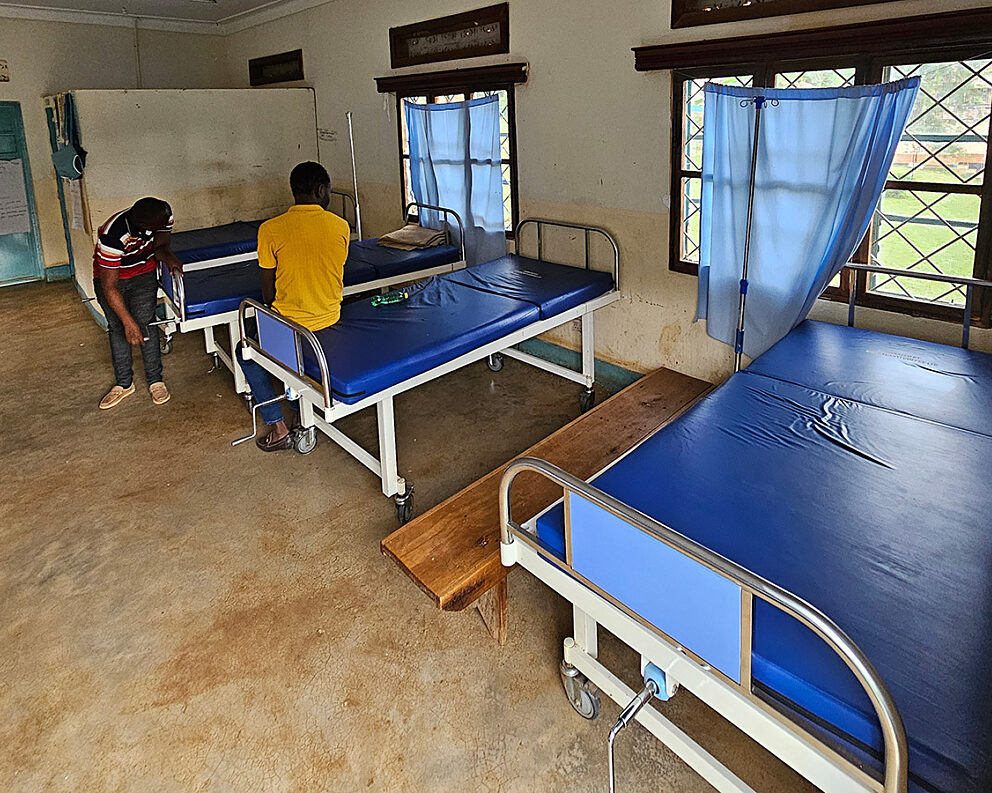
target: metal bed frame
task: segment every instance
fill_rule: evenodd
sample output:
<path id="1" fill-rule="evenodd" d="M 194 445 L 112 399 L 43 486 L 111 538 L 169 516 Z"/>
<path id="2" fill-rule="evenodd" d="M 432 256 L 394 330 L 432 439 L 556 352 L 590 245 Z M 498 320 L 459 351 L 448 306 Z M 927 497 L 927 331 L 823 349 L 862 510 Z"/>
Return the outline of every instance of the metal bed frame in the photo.
<path id="1" fill-rule="evenodd" d="M 236 392 L 249 397 L 250 390 L 234 354 L 240 335 L 237 309 L 212 315 L 193 317 L 187 317 L 184 281 L 182 273 L 173 275 L 164 265 L 158 264 L 159 283 L 163 286 L 168 278 L 171 282 L 175 298 L 170 297 L 161 285 L 159 292 L 160 300 L 165 310 L 165 318 L 151 323 L 160 327 L 163 333 L 162 350 L 165 354 L 171 352 L 174 333 L 203 330 L 206 354 L 214 356 L 215 368 L 222 364 L 233 373 Z M 413 202 L 405 208 L 404 217 L 408 216 L 411 208 L 416 206 L 441 212 L 445 219 L 446 244 L 453 244 L 452 223 L 457 226 L 460 259 L 452 263 L 344 287 L 344 297 L 368 291 L 385 290 L 394 285 L 462 268 L 466 262 L 463 222 L 454 210 Z M 197 262 L 184 266 L 184 271 L 194 271 L 257 259 L 257 252 L 253 251 Z M 218 344 L 214 331 L 226 326 L 229 345 L 227 350 Z M 332 191 L 332 194 L 342 198 L 342 208 L 349 201 L 357 208 L 355 200 L 350 194 Z"/>
<path id="2" fill-rule="evenodd" d="M 620 730 L 635 718 L 721 793 L 750 793 L 754 791 L 648 703 L 656 697 L 665 701 L 682 685 L 817 786 L 832 793 L 906 793 L 908 781 L 908 749 L 901 716 L 883 680 L 857 645 L 827 616 L 807 602 L 551 464 L 535 458 L 523 458 L 510 464 L 500 480 L 501 559 L 508 568 L 518 563 L 573 604 L 573 636 L 565 640 L 561 671 L 563 684 L 572 706 L 585 718 L 594 718 L 600 709 L 596 688 L 624 707 L 608 739 L 609 791 L 614 791 L 614 742 Z M 570 493 L 586 500 L 739 586 L 742 594 L 741 680 L 739 684 L 712 668 L 705 660 L 666 635 L 662 627 L 650 624 L 535 542 L 537 516 L 522 526 L 513 520 L 510 506 L 513 479 L 523 471 L 535 472 L 562 486 L 566 504 Z M 751 605 L 757 596 L 809 627 L 841 657 L 868 694 L 880 723 L 884 740 L 884 777 L 883 784 L 753 694 L 750 687 Z M 641 654 L 645 685 L 639 693 L 632 690 L 597 660 L 597 629 L 599 624 Z M 992 288 L 992 281 L 961 276 L 912 272 L 912 277 L 966 286 L 961 347 L 968 349 L 974 288 Z M 907 276 L 906 271 L 864 264 L 848 264 L 852 270 Z M 853 289 L 846 324 L 854 326 L 855 302 Z M 570 511 L 566 508 L 566 549 L 571 532 Z"/>
<path id="3" fill-rule="evenodd" d="M 553 227 L 583 231 L 585 239 L 585 269 L 590 268 L 590 237 L 598 234 L 609 243 L 613 259 L 614 288 L 607 293 L 545 320 L 540 320 L 381 391 L 350 404 L 336 401 L 330 390 L 329 366 L 318 341 L 312 332 L 253 300 L 244 300 L 238 313 L 239 331 L 244 355 L 256 361 L 285 385 L 285 392 L 272 401 L 297 400 L 300 408 L 300 427 L 295 431 L 294 448 L 305 455 L 314 449 L 318 429 L 379 477 L 383 494 L 395 499 L 399 523 L 407 522 L 413 515 L 413 485 L 398 474 L 397 463 L 394 400 L 395 396 L 477 361 L 486 360 L 495 371 L 503 366 L 493 362 L 503 353 L 585 386 L 581 402 L 583 408 L 591 406 L 595 374 L 593 312 L 619 299 L 619 248 L 609 232 L 601 228 L 545 219 L 530 218 L 521 221 L 516 228 L 515 249 L 519 254 L 521 230 L 530 224 L 538 229 L 538 257 L 543 256 L 543 228 Z M 571 322 L 579 318 L 582 328 L 582 371 L 577 372 L 510 349 L 514 345 Z M 246 318 L 262 315 L 292 331 L 295 356 L 288 362 L 275 357 L 244 331 Z M 334 426 L 336 420 L 374 405 L 377 415 L 378 459 Z M 321 373 L 320 383 L 305 374 L 303 363 L 303 345 L 308 345 L 316 359 Z M 234 441 L 234 445 L 251 440 L 257 433 L 257 407 L 252 410 L 252 435 Z"/>

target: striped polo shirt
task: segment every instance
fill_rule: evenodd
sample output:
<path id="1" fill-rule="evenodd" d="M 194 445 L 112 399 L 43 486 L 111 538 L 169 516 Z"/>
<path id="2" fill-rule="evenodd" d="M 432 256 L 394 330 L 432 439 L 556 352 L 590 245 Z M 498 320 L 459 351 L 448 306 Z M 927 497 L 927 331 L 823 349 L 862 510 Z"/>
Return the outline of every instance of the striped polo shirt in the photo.
<path id="1" fill-rule="evenodd" d="M 157 265 L 154 253 L 154 235 L 158 232 L 171 232 L 173 228 L 173 217 L 170 208 L 168 223 L 158 230 L 133 233 L 129 225 L 127 217 L 129 210 L 118 212 L 106 221 L 99 229 L 93 259 L 95 280 L 99 278 L 101 268 L 116 269 L 119 273 L 119 278 L 126 279 L 153 271 Z"/>

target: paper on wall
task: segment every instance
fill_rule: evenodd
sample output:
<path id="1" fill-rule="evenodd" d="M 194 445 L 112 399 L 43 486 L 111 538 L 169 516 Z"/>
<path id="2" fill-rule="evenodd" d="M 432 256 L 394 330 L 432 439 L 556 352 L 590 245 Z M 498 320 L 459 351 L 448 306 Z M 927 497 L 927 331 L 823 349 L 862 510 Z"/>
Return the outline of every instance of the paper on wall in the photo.
<path id="1" fill-rule="evenodd" d="M 81 186 L 81 180 L 77 179 L 72 180 L 68 179 L 63 179 L 63 187 L 71 229 L 84 230 L 84 217 Z"/>
<path id="2" fill-rule="evenodd" d="M 22 159 L 0 160 L 0 235 L 20 233 L 26 233 L 31 231 L 31 220 L 24 180 Z"/>

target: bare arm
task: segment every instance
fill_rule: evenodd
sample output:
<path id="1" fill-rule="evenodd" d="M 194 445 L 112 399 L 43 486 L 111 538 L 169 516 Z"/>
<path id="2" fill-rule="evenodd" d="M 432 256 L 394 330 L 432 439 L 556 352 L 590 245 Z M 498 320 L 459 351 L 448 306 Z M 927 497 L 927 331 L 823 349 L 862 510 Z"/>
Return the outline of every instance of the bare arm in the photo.
<path id="1" fill-rule="evenodd" d="M 271 306 L 275 298 L 275 287 L 276 269 L 261 269 L 262 279 L 262 301 L 264 305 Z"/>
<path id="2" fill-rule="evenodd" d="M 182 263 L 176 256 L 171 249 L 171 232 L 167 231 L 157 231 L 154 237 L 154 251 L 157 260 L 165 264 L 171 272 L 182 272 Z"/>
<path id="3" fill-rule="evenodd" d="M 127 310 L 120 292 L 118 288 L 119 274 L 116 268 L 100 267 L 100 282 L 107 302 L 120 319 L 124 326 L 126 339 L 131 344 L 140 345 L 144 339 L 143 331 Z"/>

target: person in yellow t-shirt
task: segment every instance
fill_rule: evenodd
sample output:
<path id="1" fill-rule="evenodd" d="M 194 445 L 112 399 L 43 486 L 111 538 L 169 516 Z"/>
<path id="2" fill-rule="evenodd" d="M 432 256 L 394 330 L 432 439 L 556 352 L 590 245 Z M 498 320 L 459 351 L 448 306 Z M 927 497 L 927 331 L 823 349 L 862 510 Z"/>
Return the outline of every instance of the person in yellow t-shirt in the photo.
<path id="1" fill-rule="evenodd" d="M 262 275 L 262 299 L 279 313 L 312 331 L 319 331 L 332 325 L 339 320 L 343 288 L 343 272 L 348 253 L 350 227 L 345 220 L 327 211 L 330 197 L 331 181 L 327 171 L 317 162 L 304 162 L 294 168 L 289 178 L 295 204 L 286 212 L 261 224 L 258 233 L 257 253 Z M 292 435 L 283 417 L 279 402 L 260 408 L 262 418 L 270 427 L 269 433 L 255 442 L 265 452 L 292 448 Z M 256 403 L 268 401 L 277 395 L 270 376 L 258 363 L 241 359 L 241 365 Z"/>

